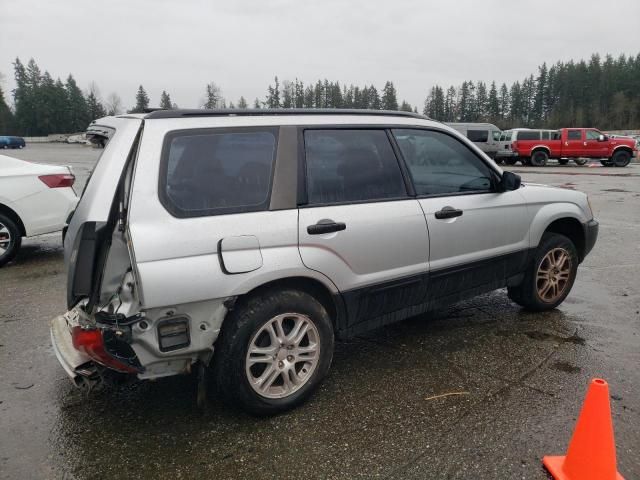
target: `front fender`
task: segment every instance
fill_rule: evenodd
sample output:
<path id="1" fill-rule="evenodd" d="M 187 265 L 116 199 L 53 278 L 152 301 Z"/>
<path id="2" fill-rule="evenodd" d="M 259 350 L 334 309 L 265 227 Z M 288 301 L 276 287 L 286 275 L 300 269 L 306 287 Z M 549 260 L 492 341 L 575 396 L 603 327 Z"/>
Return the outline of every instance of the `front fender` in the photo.
<path id="1" fill-rule="evenodd" d="M 577 220 L 582 226 L 591 219 L 585 214 L 580 206 L 569 202 L 559 202 L 557 203 L 552 203 L 539 206 L 537 210 L 534 214 L 530 229 L 530 244 L 531 248 L 537 247 L 540 242 L 542 236 L 549 226 L 554 222 L 561 219 L 570 218 Z M 536 207 L 534 204 L 530 207 Z"/>

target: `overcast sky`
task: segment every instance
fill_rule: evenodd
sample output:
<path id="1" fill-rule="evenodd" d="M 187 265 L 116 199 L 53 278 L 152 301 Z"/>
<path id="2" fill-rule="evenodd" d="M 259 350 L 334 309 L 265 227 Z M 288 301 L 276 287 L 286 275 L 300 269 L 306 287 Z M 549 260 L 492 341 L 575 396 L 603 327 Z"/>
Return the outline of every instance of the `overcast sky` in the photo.
<path id="1" fill-rule="evenodd" d="M 241 94 L 251 103 L 256 96 L 263 100 L 268 85 L 276 74 L 281 80 L 299 78 L 306 83 L 325 77 L 343 83 L 374 84 L 381 89 L 387 79 L 394 81 L 400 97 L 421 108 L 425 97 L 434 83 L 446 86 L 469 79 L 510 83 L 534 72 L 540 63 L 589 57 L 592 52 L 635 55 L 640 52 L 640 0 L 610 0 L 603 2 L 579 0 L 494 1 L 450 0 L 332 0 L 316 1 L 294 0 L 0 0 L 0 70 L 5 76 L 3 87 L 8 92 L 14 87 L 12 62 L 17 55 L 25 64 L 31 57 L 55 78 L 73 74 L 83 90 L 94 80 L 104 97 L 115 90 L 128 108 L 133 104 L 137 86 L 142 83 L 150 96 L 152 105 L 157 105 L 161 91 L 165 88 L 180 107 L 197 107 L 207 83 L 214 80 L 222 89 L 225 98 L 235 103 Z"/>

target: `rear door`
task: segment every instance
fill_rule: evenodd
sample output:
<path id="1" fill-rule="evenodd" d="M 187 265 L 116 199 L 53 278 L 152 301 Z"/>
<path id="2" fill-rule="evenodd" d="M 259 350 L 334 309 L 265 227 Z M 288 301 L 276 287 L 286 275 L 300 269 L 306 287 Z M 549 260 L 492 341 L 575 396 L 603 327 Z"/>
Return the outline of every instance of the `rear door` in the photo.
<path id="1" fill-rule="evenodd" d="M 583 129 L 568 129 L 564 140 L 563 147 L 563 156 L 570 157 L 579 157 L 585 155 L 585 142 L 583 136 Z"/>
<path id="2" fill-rule="evenodd" d="M 412 178 L 417 196 L 427 219 L 430 241 L 430 255 L 429 292 L 433 300 L 451 301 L 504 285 L 505 279 L 523 270 L 529 245 L 530 214 L 527 209 L 525 200 L 519 191 L 497 192 L 496 186 L 499 176 L 474 150 L 448 132 L 417 129 L 398 129 L 393 132 Z"/>
<path id="3" fill-rule="evenodd" d="M 346 302 L 351 326 L 423 302 L 426 290 L 425 279 L 428 264 L 429 244 L 426 222 L 418 201 L 409 196 L 405 180 L 387 132 L 383 129 L 330 128 L 308 129 L 303 131 L 306 198 L 299 210 L 299 250 L 304 264 L 309 268 L 322 273 L 331 279 L 343 295 Z"/>

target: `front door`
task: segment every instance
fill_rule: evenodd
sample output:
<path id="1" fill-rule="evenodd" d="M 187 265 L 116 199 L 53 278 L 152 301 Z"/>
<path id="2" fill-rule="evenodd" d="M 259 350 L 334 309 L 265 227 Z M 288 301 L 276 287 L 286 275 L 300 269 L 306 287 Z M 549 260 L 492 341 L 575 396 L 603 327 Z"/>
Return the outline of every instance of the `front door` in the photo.
<path id="1" fill-rule="evenodd" d="M 505 285 L 506 279 L 524 269 L 528 250 L 530 217 L 524 198 L 519 191 L 498 192 L 496 187 L 499 176 L 477 153 L 449 133 L 431 130 L 398 129 L 393 131 L 411 175 L 420 204 L 426 216 L 430 241 L 430 258 L 429 289 L 431 299 L 452 301 Z"/>
<path id="2" fill-rule="evenodd" d="M 306 174 L 306 202 L 299 210 L 299 249 L 302 260 L 308 268 L 321 272 L 332 280 L 345 299 L 350 325 L 366 321 L 374 321 L 377 317 L 424 302 L 426 290 L 425 277 L 428 264 L 429 242 L 425 218 L 418 201 L 408 196 L 405 181 L 385 129 L 330 129 L 324 128 L 304 130 Z"/>
<path id="3" fill-rule="evenodd" d="M 604 141 L 602 142 L 598 140 L 601 134 L 598 130 L 590 129 L 585 131 L 585 151 L 583 156 L 593 158 L 603 158 L 607 156 L 608 151 L 608 147 L 607 142 Z"/>

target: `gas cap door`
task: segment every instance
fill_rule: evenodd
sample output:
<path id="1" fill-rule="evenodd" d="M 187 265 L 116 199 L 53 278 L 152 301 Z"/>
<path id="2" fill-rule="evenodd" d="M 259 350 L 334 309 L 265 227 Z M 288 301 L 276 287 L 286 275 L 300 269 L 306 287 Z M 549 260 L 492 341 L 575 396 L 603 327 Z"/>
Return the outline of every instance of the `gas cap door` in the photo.
<path id="1" fill-rule="evenodd" d="M 222 268 L 225 273 L 232 274 L 247 273 L 261 268 L 263 261 L 260 249 L 258 238 L 252 235 L 247 235 L 243 236 L 236 236 L 226 237 L 220 240 L 218 249 Z"/>

